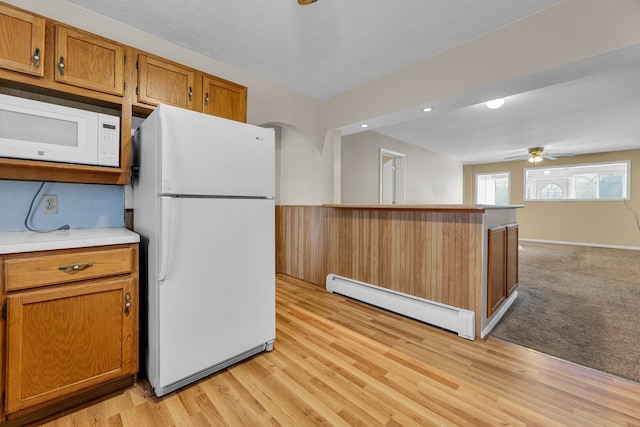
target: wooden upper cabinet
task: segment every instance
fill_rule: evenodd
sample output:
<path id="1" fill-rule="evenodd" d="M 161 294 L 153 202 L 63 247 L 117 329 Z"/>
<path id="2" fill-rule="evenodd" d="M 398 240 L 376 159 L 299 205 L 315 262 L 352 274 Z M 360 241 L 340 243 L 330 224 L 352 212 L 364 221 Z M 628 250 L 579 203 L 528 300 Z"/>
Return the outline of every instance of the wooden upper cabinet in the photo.
<path id="1" fill-rule="evenodd" d="M 45 19 L 0 4 L 0 68 L 42 77 L 44 73 L 45 24 Z"/>
<path id="2" fill-rule="evenodd" d="M 138 56 L 138 77 L 137 98 L 138 102 L 153 105 L 157 105 L 161 103 L 172 105 L 188 109 L 193 109 L 195 71 L 161 59 L 140 53 Z"/>
<path id="3" fill-rule="evenodd" d="M 64 83 L 79 87 L 121 96 L 124 94 L 124 67 L 125 61 L 124 46 L 98 36 L 61 25 L 56 25 L 55 32 L 55 80 Z"/>
<path id="4" fill-rule="evenodd" d="M 246 122 L 247 106 L 247 88 L 237 84 L 210 76 L 203 76 L 203 112 L 207 114 L 213 115 L 242 122 Z"/>

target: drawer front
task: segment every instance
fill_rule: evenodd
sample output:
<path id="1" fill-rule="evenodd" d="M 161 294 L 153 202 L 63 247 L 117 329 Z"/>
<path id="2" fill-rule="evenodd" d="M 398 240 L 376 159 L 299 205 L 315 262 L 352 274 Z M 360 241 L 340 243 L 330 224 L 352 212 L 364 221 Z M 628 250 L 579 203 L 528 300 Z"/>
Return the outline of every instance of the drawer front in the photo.
<path id="1" fill-rule="evenodd" d="M 44 254 L 27 257 L 5 259 L 4 266 L 6 290 L 11 291 L 55 284 L 72 282 L 116 275 L 132 273 L 132 266 L 133 250 L 128 248 L 49 255 Z"/>

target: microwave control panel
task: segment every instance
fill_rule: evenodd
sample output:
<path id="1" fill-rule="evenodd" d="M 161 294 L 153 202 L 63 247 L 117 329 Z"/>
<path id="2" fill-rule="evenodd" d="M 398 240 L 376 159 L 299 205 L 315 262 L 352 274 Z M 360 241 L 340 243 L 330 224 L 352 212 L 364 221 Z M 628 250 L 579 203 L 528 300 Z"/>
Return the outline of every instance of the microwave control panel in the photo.
<path id="1" fill-rule="evenodd" d="M 98 164 L 102 166 L 113 166 L 118 167 L 120 159 L 120 128 L 119 117 L 101 114 L 99 116 L 98 154 Z"/>

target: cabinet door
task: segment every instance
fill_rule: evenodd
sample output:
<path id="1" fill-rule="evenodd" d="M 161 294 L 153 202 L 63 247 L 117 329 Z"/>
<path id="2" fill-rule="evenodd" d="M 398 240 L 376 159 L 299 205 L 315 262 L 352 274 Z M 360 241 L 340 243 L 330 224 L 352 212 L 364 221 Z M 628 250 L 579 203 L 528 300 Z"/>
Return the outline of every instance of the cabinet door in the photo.
<path id="1" fill-rule="evenodd" d="M 42 77 L 44 73 L 44 57 L 45 23 L 44 18 L 37 17 L 0 4 L 0 68 Z"/>
<path id="2" fill-rule="evenodd" d="M 506 227 L 507 231 L 506 254 L 506 293 L 508 298 L 518 285 L 518 258 L 519 254 L 518 249 L 518 224 L 512 224 Z"/>
<path id="3" fill-rule="evenodd" d="M 242 122 L 246 122 L 247 98 L 247 88 L 224 80 L 218 79 L 212 77 L 204 76 L 203 81 L 203 111 L 208 114 L 217 116 Z"/>
<path id="4" fill-rule="evenodd" d="M 488 229 L 488 265 L 487 288 L 487 317 L 491 316 L 503 302 L 506 297 L 506 253 L 507 231 L 505 226 Z"/>
<path id="5" fill-rule="evenodd" d="M 176 106 L 188 109 L 192 109 L 193 103 L 194 79 L 195 71 L 152 57 L 140 53 L 138 59 L 138 81 L 137 94 L 138 102 L 154 105 L 162 103 Z"/>
<path id="6" fill-rule="evenodd" d="M 55 80 L 61 82 L 84 88 L 116 95 L 124 95 L 124 47 L 116 43 L 94 35 L 60 25 L 56 25 L 55 41 L 56 53 Z"/>
<path id="7" fill-rule="evenodd" d="M 132 373 L 135 368 L 133 342 L 135 315 L 133 307 L 127 309 L 126 304 L 134 295 L 134 279 L 119 279 L 107 281 L 92 282 L 23 293 L 7 297 L 7 351 L 6 412 L 11 413 Z"/>

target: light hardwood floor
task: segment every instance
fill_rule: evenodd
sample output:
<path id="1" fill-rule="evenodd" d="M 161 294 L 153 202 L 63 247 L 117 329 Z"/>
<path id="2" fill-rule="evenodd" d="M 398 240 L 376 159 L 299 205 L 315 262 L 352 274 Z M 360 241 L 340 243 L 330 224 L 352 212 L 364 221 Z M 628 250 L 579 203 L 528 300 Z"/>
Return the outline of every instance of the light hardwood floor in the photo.
<path id="1" fill-rule="evenodd" d="M 125 392 L 51 422 L 46 426 L 244 426 L 267 425 L 298 426 L 315 425 L 412 426 L 438 425 L 513 425 L 640 426 L 640 385 L 558 360 L 533 351 L 494 339 L 471 342 L 445 331 L 327 292 L 321 288 L 280 274 L 277 279 L 277 340 L 273 351 L 259 355 L 162 398 L 156 398 L 140 383 Z"/>

